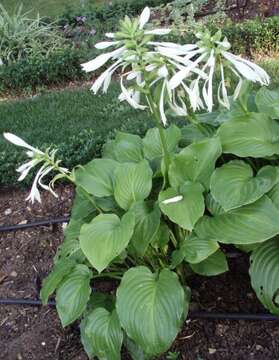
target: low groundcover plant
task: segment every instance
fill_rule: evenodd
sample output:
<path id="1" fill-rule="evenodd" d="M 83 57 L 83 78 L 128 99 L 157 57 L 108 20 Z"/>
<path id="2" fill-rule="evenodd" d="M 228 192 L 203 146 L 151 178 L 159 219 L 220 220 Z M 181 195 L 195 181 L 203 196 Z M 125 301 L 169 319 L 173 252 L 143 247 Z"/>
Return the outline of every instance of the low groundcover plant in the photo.
<path id="1" fill-rule="evenodd" d="M 18 169 L 22 179 L 32 167 L 40 165 L 30 196 L 30 200 L 40 200 L 38 186 L 54 193 L 53 186 L 57 179 L 66 178 L 76 185 L 76 194 L 70 222 L 65 231 L 65 238 L 56 255 L 53 270 L 45 280 L 40 293 L 44 305 L 55 291 L 57 311 L 64 327 L 81 318 L 81 339 L 88 356 L 111 360 L 120 359 L 123 344 L 134 359 L 149 359 L 168 351 L 187 316 L 191 294 L 187 284 L 188 276 L 194 273 L 206 276 L 218 275 L 228 270 L 227 258 L 221 248 L 222 244 L 232 244 L 244 251 L 251 252 L 250 274 L 253 287 L 265 307 L 279 315 L 278 299 L 279 243 L 276 237 L 279 232 L 279 181 L 276 157 L 279 152 L 279 111 L 278 92 L 263 88 L 256 93 L 250 93 L 246 80 L 268 85 L 269 77 L 260 67 L 229 52 L 230 43 L 219 32 L 212 36 L 206 31 L 199 33 L 197 44 L 182 45 L 155 41 L 155 37 L 169 33 L 167 29 L 152 29 L 148 27 L 149 9 L 145 8 L 140 17 L 132 20 L 125 17 L 118 32 L 106 35 L 111 40 L 96 44 L 98 49 L 114 48 L 82 66 L 87 71 L 93 71 L 110 61 L 110 66 L 94 82 L 92 89 L 96 94 L 101 88 L 107 92 L 113 72 L 120 69 L 121 92 L 119 99 L 142 111 L 149 111 L 157 127 L 148 130 L 144 138 L 120 132 L 104 146 L 102 157 L 70 171 L 62 167 L 55 157 L 55 150 L 48 150 L 44 153 L 11 134 L 5 134 L 6 138 L 17 145 L 25 147 L 31 160 Z M 112 281 L 117 291 L 111 293 L 99 292 L 97 279 Z M 179 128 L 173 124 L 168 126 L 169 120 L 174 114 L 186 118 L 185 127 Z M 57 174 L 48 186 L 42 183 L 42 178 L 54 170 Z M 230 79 L 234 76 L 239 83 L 229 96 Z M 215 93 L 213 81 L 215 77 L 219 83 Z M 202 114 L 195 111 L 203 109 L 209 110 Z"/>

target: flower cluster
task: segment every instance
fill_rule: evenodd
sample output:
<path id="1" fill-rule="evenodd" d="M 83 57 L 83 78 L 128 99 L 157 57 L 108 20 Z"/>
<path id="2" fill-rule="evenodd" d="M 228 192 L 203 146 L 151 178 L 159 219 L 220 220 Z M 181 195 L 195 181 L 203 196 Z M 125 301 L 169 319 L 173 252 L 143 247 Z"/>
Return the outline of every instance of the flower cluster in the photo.
<path id="1" fill-rule="evenodd" d="M 26 200 L 30 200 L 33 204 L 35 200 L 41 202 L 41 198 L 40 193 L 38 187 L 40 186 L 41 188 L 50 192 L 56 197 L 58 196 L 54 191 L 53 187 L 56 180 L 63 177 L 68 177 L 69 170 L 65 168 L 60 166 L 60 160 L 55 160 L 55 157 L 57 150 L 50 150 L 48 149 L 44 152 L 32 146 L 27 143 L 22 139 L 15 135 L 10 133 L 4 133 L 4 137 L 10 142 L 16 145 L 27 149 L 26 154 L 30 160 L 19 167 L 16 171 L 20 173 L 18 181 L 24 180 L 32 168 L 33 168 L 40 164 L 41 165 L 34 179 L 30 193 Z M 59 173 L 48 185 L 45 185 L 42 179 L 52 171 L 55 171 Z"/>
<path id="2" fill-rule="evenodd" d="M 211 112 L 214 106 L 213 81 L 216 76 L 220 78 L 216 96 L 218 103 L 227 108 L 231 107 L 226 84 L 226 75 L 228 71 L 239 80 L 232 97 L 237 98 L 240 92 L 243 80 L 245 79 L 265 85 L 269 85 L 269 77 L 265 71 L 257 65 L 229 52 L 230 45 L 227 39 L 222 37 L 221 30 L 212 36 L 208 31 L 202 31 L 196 34 L 199 41 L 195 44 L 189 44 L 181 45 L 169 42 L 162 42 L 154 41 L 153 37 L 169 34 L 170 29 L 146 29 L 150 16 L 150 11 L 147 6 L 139 17 L 133 20 L 127 17 L 120 24 L 119 32 L 105 34 L 111 41 L 98 42 L 95 47 L 101 50 L 110 47 L 115 47 L 112 51 L 100 55 L 94 59 L 82 65 L 83 69 L 88 72 L 97 70 L 109 61 L 114 61 L 94 82 L 92 89 L 95 95 L 102 87 L 104 94 L 107 90 L 113 74 L 121 68 L 120 83 L 122 92 L 119 97 L 121 101 L 125 100 L 136 109 L 144 110 L 148 105 L 152 113 L 153 112 L 148 95 L 154 87 L 152 92 L 158 94 L 155 104 L 159 111 L 162 124 L 167 125 L 167 119 L 165 110 L 166 106 L 177 115 L 182 116 L 187 115 L 187 108 L 191 108 L 192 113 L 203 108 Z M 126 82 L 130 84 L 128 88 L 124 87 Z M 141 102 L 142 97 L 145 102 Z"/>

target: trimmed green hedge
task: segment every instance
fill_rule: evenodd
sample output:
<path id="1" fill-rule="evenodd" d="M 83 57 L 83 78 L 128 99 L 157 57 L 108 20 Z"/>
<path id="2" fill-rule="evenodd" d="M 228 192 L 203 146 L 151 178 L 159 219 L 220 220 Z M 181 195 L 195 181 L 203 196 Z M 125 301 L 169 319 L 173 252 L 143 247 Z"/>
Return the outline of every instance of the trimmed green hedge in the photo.
<path id="1" fill-rule="evenodd" d="M 83 79 L 87 77 L 80 65 L 88 55 L 86 55 L 84 50 L 69 48 L 63 51 L 60 51 L 51 55 L 45 59 L 37 59 L 33 58 L 29 59 L 24 59 L 16 63 L 0 67 L 0 92 L 10 92 L 8 93 L 19 92 L 29 90 L 34 90 L 38 87 L 52 85 L 62 84 L 70 81 Z"/>

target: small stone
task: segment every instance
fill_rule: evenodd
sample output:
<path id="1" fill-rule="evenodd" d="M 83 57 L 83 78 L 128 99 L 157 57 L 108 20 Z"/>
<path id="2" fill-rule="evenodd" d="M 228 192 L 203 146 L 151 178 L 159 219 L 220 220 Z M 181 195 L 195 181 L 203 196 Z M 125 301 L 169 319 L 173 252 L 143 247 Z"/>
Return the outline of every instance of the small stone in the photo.
<path id="1" fill-rule="evenodd" d="M 46 346 L 46 343 L 44 342 L 41 343 L 42 346 Z"/>
<path id="2" fill-rule="evenodd" d="M 17 355 L 17 360 L 22 360 L 23 359 L 21 354 L 19 352 Z"/>
<path id="3" fill-rule="evenodd" d="M 215 354 L 217 350 L 214 348 L 209 348 L 208 351 L 210 355 Z"/>
<path id="4" fill-rule="evenodd" d="M 4 213 L 6 216 L 10 215 L 12 212 L 11 208 L 9 208 L 5 210 Z"/>
<path id="5" fill-rule="evenodd" d="M 12 271 L 10 274 L 11 277 L 17 277 L 17 275 L 18 275 L 16 271 Z"/>
<path id="6" fill-rule="evenodd" d="M 259 351 L 263 349 L 263 347 L 261 345 L 257 344 L 256 346 L 256 350 Z"/>
<path id="7" fill-rule="evenodd" d="M 19 225 L 23 225 L 27 223 L 27 220 L 22 220 L 22 221 L 17 224 Z"/>

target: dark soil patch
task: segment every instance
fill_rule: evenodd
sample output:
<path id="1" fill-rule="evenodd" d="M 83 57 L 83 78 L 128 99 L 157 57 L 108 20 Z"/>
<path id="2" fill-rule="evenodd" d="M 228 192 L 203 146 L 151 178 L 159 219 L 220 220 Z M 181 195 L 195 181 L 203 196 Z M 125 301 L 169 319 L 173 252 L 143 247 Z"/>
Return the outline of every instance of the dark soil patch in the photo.
<path id="1" fill-rule="evenodd" d="M 0 306 L 0 360 L 87 360 L 79 340 L 78 324 L 62 329 L 55 309 L 47 307 L 7 306 Z M 195 321 L 186 322 L 171 351 L 180 352 L 180 359 L 187 360 L 279 360 L 279 322 L 215 321 Z M 18 298 L 35 299 L 38 295 L 38 278 L 44 277 L 51 267 L 52 259 L 57 247 L 62 242 L 62 226 L 54 227 L 48 226 L 21 231 L 0 234 L 0 298 Z M 216 312 L 264 312 L 251 289 L 247 272 L 247 261 L 245 257 L 230 260 L 230 272 L 219 277 L 209 278 L 196 277 L 190 280 L 189 284 L 192 289 L 193 297 L 192 309 Z M 23 221 L 30 221 L 36 219 L 68 215 L 73 192 L 71 187 L 59 188 L 60 196 L 57 200 L 44 193 L 42 207 L 38 205 L 30 206 L 25 201 L 26 193 L 17 190 L 1 191 L 0 196 L 0 224 L 17 224 Z M 122 359 L 128 359 L 127 355 L 123 355 Z M 165 355 L 160 359 L 166 359 Z"/>

